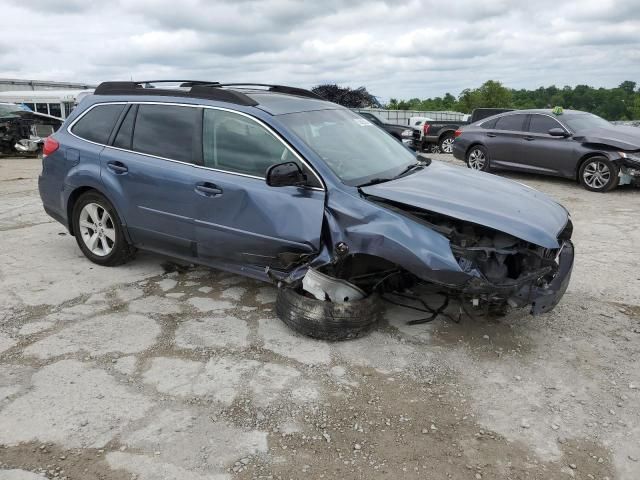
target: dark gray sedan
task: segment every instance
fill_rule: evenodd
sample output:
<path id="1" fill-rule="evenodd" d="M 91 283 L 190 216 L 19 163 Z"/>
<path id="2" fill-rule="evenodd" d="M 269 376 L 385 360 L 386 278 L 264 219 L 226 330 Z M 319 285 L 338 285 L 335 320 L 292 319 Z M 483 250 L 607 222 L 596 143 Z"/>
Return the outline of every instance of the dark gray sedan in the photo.
<path id="1" fill-rule="evenodd" d="M 605 192 L 625 184 L 640 185 L 640 128 L 634 127 L 616 126 L 593 114 L 573 110 L 539 109 L 514 111 L 494 116 L 467 126 L 457 131 L 453 147 L 453 153 L 455 157 L 466 162 L 469 168 L 485 171 L 503 169 L 529 172 L 569 178 L 579 181 L 587 190 Z"/>

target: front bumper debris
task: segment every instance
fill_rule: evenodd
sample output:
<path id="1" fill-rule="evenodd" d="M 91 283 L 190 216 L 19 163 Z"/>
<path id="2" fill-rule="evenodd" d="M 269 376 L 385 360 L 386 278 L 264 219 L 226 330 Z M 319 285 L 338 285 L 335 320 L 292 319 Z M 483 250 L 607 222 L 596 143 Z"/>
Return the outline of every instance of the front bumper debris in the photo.
<path id="1" fill-rule="evenodd" d="M 531 314 L 536 315 L 544 313 L 554 308 L 558 303 L 566 291 L 570 280 L 574 261 L 574 248 L 572 242 L 567 239 L 563 245 L 558 258 L 559 268 L 555 277 L 545 289 L 536 289 L 532 292 L 533 296 L 533 300 L 531 308 Z"/>
<path id="2" fill-rule="evenodd" d="M 527 275 L 526 277 L 507 283 L 496 285 L 479 278 L 475 278 L 468 282 L 463 291 L 464 294 L 479 299 L 483 298 L 498 303 L 506 301 L 511 307 L 521 308 L 531 304 L 531 314 L 536 315 L 544 313 L 553 309 L 564 295 L 570 281 L 574 259 L 574 248 L 571 240 L 565 240 L 563 243 L 556 259 L 557 269 L 552 279 L 544 285 L 540 286 L 540 279 L 544 279 L 554 270 L 550 267 L 544 267 Z"/>

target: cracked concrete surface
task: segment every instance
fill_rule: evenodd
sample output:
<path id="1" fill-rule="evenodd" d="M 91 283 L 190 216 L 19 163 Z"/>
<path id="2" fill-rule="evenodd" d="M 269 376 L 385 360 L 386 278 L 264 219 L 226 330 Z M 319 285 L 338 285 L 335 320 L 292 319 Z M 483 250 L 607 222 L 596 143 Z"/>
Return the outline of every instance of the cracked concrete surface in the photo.
<path id="1" fill-rule="evenodd" d="M 640 479 L 640 276 L 632 259 L 638 257 L 640 211 L 633 207 L 639 191 L 625 188 L 603 195 L 589 193 L 568 181 L 513 174 L 507 175 L 553 195 L 572 212 L 577 255 L 573 278 L 566 296 L 554 311 L 537 318 L 516 311 L 501 319 L 464 319 L 458 324 L 440 318 L 429 324 L 409 326 L 405 322 L 420 315 L 398 307 L 387 308 L 384 323 L 368 336 L 354 341 L 330 344 L 291 333 L 274 315 L 275 287 L 202 267 L 165 272 L 165 259 L 142 253 L 125 267 L 103 268 L 86 261 L 64 228 L 43 213 L 36 189 L 38 159 L 0 159 L 0 429 L 0 480 L 73 479 L 205 480 L 269 478 L 598 479 Z"/>

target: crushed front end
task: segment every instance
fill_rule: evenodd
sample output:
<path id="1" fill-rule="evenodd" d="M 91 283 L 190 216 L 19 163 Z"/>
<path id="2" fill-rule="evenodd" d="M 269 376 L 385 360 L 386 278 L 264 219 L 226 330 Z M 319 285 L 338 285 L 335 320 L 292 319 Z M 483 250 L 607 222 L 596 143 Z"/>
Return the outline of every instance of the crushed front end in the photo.
<path id="1" fill-rule="evenodd" d="M 558 238 L 559 248 L 551 249 L 538 246 L 497 230 L 425 211 L 411 211 L 412 215 L 450 240 L 451 249 L 461 269 L 470 278 L 460 287 L 449 288 L 451 295 L 461 296 L 462 301 L 468 302 L 477 307 L 508 305 L 515 308 L 521 308 L 531 304 L 531 313 L 535 315 L 552 310 L 560 300 L 567 289 L 573 267 L 574 255 L 574 247 L 571 241 L 572 225 L 570 219 Z"/>

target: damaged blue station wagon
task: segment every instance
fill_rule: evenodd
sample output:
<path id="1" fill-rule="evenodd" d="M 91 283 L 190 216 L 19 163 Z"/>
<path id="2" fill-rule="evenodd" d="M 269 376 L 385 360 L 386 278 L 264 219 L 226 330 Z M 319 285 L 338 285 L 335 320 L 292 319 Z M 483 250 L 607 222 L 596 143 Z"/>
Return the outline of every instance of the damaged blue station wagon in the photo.
<path id="1" fill-rule="evenodd" d="M 45 211 L 66 226 L 87 258 L 100 265 L 111 266 L 127 262 L 138 248 L 276 283 L 280 289 L 275 310 L 288 325 L 310 336 L 333 339 L 350 338 L 365 332 L 379 318 L 379 296 L 394 292 L 406 296 L 410 288 L 423 283 L 438 294 L 477 309 L 530 306 L 533 315 L 552 310 L 567 289 L 573 264 L 572 225 L 567 211 L 549 197 L 523 185 L 488 174 L 417 159 L 415 154 L 363 117 L 302 89 L 280 86 L 184 81 L 173 87 L 167 82 L 104 82 L 73 111 L 60 130 L 46 140 L 39 188 Z M 444 310 L 426 307 L 433 317 Z"/>

